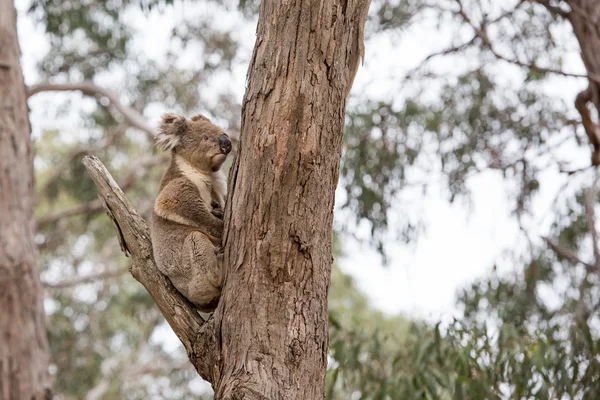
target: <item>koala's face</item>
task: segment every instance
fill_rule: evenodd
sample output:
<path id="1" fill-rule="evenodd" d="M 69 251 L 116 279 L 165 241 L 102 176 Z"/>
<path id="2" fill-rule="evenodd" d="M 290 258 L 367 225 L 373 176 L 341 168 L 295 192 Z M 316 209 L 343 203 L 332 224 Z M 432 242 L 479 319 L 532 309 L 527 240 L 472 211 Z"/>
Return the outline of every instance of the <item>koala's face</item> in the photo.
<path id="1" fill-rule="evenodd" d="M 178 155 L 185 159 L 189 163 L 201 171 L 208 172 L 219 170 L 232 148 L 231 142 L 227 135 L 220 128 L 213 124 L 205 117 L 201 115 L 194 116 L 190 120 L 186 120 L 183 116 L 175 114 L 165 114 L 162 118 L 161 126 L 157 138 L 157 145 L 166 150 L 172 150 Z"/>

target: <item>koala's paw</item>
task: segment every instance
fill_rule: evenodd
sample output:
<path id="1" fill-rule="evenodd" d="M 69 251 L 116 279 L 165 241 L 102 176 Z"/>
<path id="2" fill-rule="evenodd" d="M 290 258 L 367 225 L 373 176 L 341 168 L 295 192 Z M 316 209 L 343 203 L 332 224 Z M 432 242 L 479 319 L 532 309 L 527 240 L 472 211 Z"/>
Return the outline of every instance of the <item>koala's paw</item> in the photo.
<path id="1" fill-rule="evenodd" d="M 223 219 L 224 214 L 222 210 L 220 209 L 219 205 L 216 201 L 212 200 L 211 202 L 211 206 L 212 210 L 211 209 L 211 214 L 217 218 L 222 219 Z"/>

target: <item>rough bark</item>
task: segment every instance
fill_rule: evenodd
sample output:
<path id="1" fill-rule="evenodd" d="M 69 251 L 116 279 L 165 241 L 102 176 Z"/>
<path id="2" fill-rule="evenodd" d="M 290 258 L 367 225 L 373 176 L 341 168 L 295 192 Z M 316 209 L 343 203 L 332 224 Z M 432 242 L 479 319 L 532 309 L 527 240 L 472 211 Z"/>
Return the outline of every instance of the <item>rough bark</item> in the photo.
<path id="1" fill-rule="evenodd" d="M 346 95 L 352 83 L 363 45 L 363 32 L 369 1 L 262 1 L 260 8 L 256 43 L 248 75 L 248 85 L 243 105 L 240 148 L 230 175 L 224 242 L 227 273 L 223 296 L 214 317 L 218 333 L 219 374 L 214 385 L 217 399 L 323 399 L 324 395 L 328 342 L 327 296 L 332 258 L 331 243 L 334 197 L 341 157 Z"/>
<path id="2" fill-rule="evenodd" d="M 18 45 L 16 27 L 16 13 L 12 0 L 0 0 L 0 396 L 0 400 L 41 399 L 51 399 L 51 380 L 48 369 L 50 359 L 45 327 L 42 286 L 39 279 L 38 256 L 34 240 L 33 199 L 33 155 L 24 82 L 20 66 L 20 50 Z"/>
<path id="3" fill-rule="evenodd" d="M 588 74 L 589 84 L 586 90 L 582 91 L 577 97 L 575 105 L 581 116 L 584 129 L 593 148 L 592 157 L 592 165 L 600 165 L 600 127 L 597 118 L 600 113 L 600 2 L 596 0 L 570 0 L 566 1 L 572 10 L 564 14 L 571 24 L 580 46 L 582 59 Z M 595 109 L 597 113 L 590 113 L 590 106 Z M 594 122 L 593 114 L 597 114 Z"/>

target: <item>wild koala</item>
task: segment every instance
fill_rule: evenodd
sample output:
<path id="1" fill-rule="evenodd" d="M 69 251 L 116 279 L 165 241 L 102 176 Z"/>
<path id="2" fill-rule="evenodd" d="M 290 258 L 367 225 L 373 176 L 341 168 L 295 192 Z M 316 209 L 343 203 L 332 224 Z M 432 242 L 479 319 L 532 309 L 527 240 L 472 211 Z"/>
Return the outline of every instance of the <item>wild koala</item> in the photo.
<path id="1" fill-rule="evenodd" d="M 202 115 L 197 115 L 188 120 L 184 117 L 176 114 L 168 113 L 163 116 L 156 139 L 157 146 L 162 149 L 171 151 L 172 157 L 170 165 L 161 182 L 159 194 L 154 205 L 151 229 L 151 236 L 155 260 L 160 271 L 167 276 L 178 290 L 202 312 L 212 312 L 216 308 L 221 292 L 222 278 L 222 263 L 216 254 L 221 238 L 223 227 L 223 211 L 226 194 L 226 177 L 220 169 L 232 147 L 231 142 L 226 134 Z"/>

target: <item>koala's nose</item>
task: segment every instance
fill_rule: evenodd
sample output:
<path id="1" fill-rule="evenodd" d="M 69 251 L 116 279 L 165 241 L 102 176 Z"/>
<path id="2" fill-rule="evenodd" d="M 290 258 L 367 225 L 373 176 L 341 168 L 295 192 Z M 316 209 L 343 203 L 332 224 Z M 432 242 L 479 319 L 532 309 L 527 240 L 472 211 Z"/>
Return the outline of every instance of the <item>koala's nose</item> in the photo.
<path id="1" fill-rule="evenodd" d="M 230 140 L 227 135 L 223 134 L 221 134 L 218 139 L 219 147 L 222 153 L 227 154 L 231 151 L 232 147 L 231 141 Z"/>

